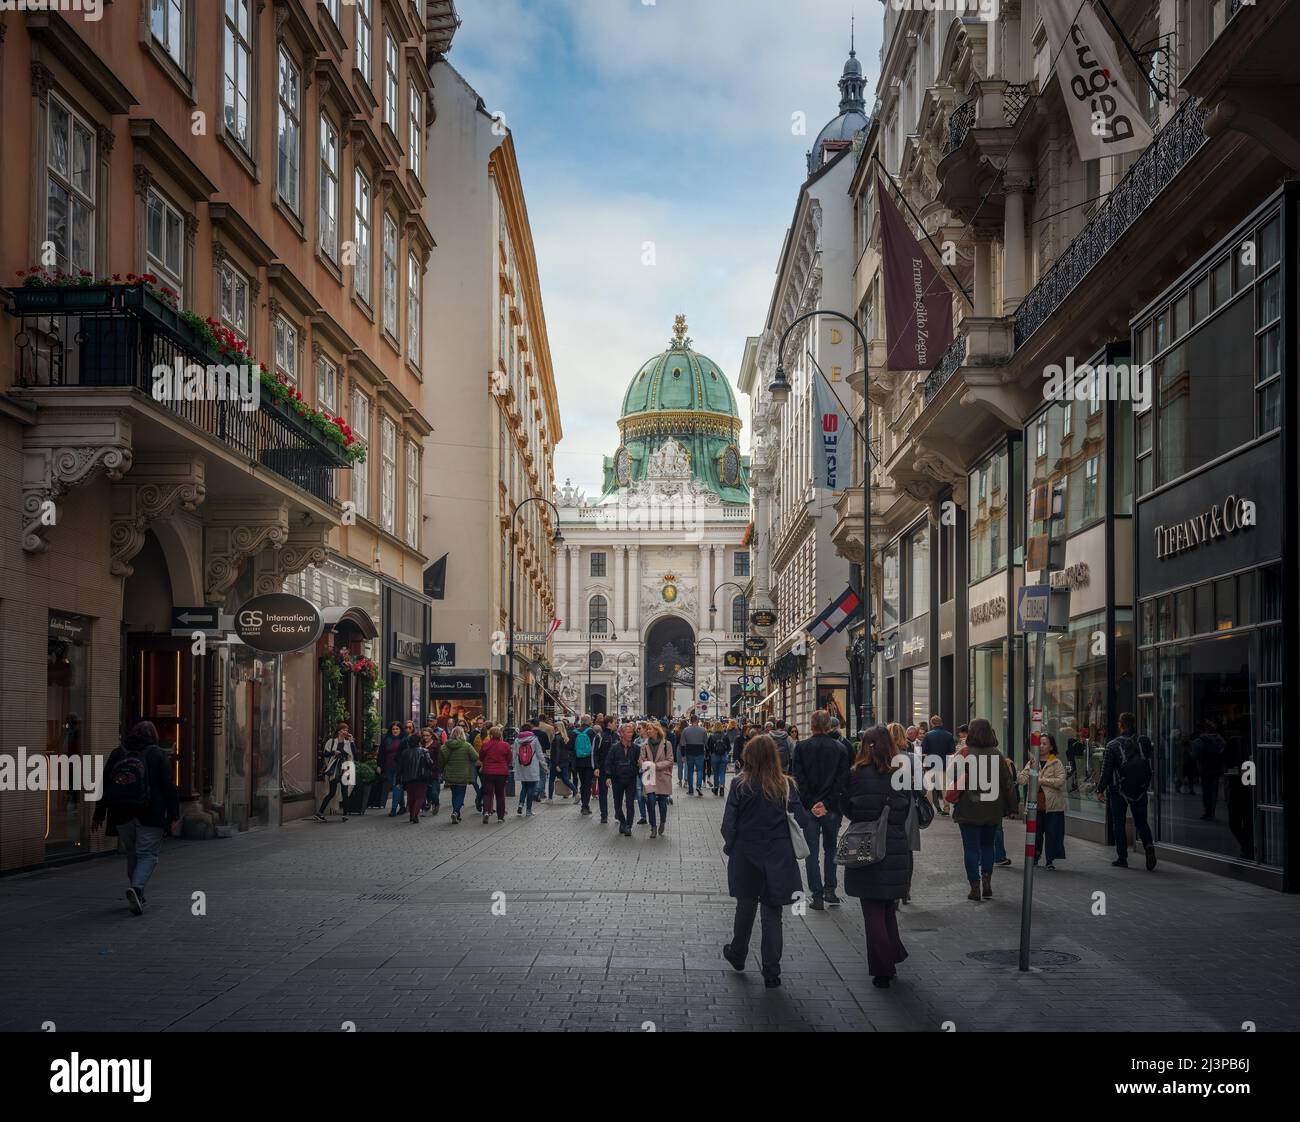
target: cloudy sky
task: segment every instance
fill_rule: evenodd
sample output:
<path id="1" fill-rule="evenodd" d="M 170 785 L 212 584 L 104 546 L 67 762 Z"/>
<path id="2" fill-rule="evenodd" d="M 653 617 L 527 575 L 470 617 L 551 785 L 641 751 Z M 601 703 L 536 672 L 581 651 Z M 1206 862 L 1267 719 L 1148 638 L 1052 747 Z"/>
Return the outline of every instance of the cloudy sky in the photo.
<path id="1" fill-rule="evenodd" d="M 616 420 L 626 386 L 642 363 L 668 345 L 674 314 L 685 312 L 695 348 L 715 360 L 735 383 L 746 336 L 762 331 L 779 252 L 806 169 L 804 157 L 814 135 L 838 112 L 837 80 L 848 52 L 850 15 L 857 10 L 857 50 L 867 78 L 868 105 L 877 79 L 882 9 L 877 0 L 505 0 L 457 0 L 462 22 L 448 57 L 494 111 L 501 111 L 514 134 L 537 254 L 564 432 L 556 457 L 556 474 L 599 494 L 602 458 L 617 448 Z"/>

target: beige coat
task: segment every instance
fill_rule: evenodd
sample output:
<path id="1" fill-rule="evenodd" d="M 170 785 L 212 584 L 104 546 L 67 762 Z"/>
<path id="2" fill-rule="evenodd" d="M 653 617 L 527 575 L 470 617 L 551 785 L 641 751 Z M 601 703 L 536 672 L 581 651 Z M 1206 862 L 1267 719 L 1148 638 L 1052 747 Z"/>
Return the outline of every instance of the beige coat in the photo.
<path id="1" fill-rule="evenodd" d="M 1066 810 L 1065 786 L 1066 780 L 1066 770 L 1059 757 L 1052 757 L 1043 763 L 1039 772 L 1038 782 L 1040 792 L 1039 809 L 1045 812 L 1056 812 Z M 1027 784 L 1029 779 L 1029 769 L 1027 764 L 1017 777 L 1017 783 Z"/>
<path id="2" fill-rule="evenodd" d="M 673 792 L 673 773 L 674 763 L 673 750 L 667 738 L 659 740 L 657 751 L 648 740 L 642 745 L 639 761 L 653 760 L 656 768 L 656 782 L 653 789 L 644 786 L 644 795 L 654 794 L 671 796 Z"/>

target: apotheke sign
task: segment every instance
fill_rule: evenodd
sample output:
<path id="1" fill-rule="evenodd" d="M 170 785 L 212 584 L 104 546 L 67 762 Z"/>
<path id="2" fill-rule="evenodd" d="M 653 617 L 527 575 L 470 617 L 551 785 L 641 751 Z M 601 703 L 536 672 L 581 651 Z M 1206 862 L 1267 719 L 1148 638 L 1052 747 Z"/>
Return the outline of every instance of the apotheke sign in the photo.
<path id="1" fill-rule="evenodd" d="M 1256 525 L 1256 505 L 1254 501 L 1229 493 L 1221 504 L 1215 504 L 1205 511 L 1178 522 L 1154 526 L 1157 559 L 1162 560 L 1189 551 L 1203 544 L 1215 541 Z"/>

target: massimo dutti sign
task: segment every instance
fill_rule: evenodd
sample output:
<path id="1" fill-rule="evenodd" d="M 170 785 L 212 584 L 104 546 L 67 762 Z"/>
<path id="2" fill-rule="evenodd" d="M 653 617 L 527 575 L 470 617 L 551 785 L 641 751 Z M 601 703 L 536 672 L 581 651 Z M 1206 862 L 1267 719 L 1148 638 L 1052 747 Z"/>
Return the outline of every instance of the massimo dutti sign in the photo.
<path id="1" fill-rule="evenodd" d="M 1181 484 L 1138 502 L 1136 511 L 1137 595 L 1141 598 L 1281 559 L 1282 540 L 1280 440 L 1274 438 L 1252 447 Z"/>
<path id="2" fill-rule="evenodd" d="M 1253 500 L 1229 493 L 1220 503 L 1212 504 L 1209 508 L 1177 522 L 1154 526 L 1156 558 L 1162 560 L 1171 556 L 1232 535 L 1256 525 L 1257 507 Z"/>

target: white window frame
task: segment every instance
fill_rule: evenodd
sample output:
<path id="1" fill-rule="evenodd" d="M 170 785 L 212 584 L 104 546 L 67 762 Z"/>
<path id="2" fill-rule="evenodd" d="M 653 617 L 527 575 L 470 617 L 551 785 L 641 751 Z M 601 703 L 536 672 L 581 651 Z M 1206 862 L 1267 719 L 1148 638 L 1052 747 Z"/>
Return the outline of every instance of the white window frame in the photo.
<path id="1" fill-rule="evenodd" d="M 421 366 L 422 334 L 422 290 L 423 274 L 418 255 L 413 251 L 408 253 L 407 312 L 407 343 L 408 359 L 417 367 Z"/>
<path id="2" fill-rule="evenodd" d="M 608 554 L 602 550 L 594 550 L 589 555 L 588 577 L 605 578 L 608 574 Z"/>
<path id="3" fill-rule="evenodd" d="M 418 442 L 409 438 L 406 442 L 406 492 L 405 496 L 406 540 L 412 547 L 419 548 L 420 502 L 420 451 Z"/>
<path id="4" fill-rule="evenodd" d="M 400 247 L 400 237 L 397 224 L 389 212 L 384 210 L 382 226 L 382 269 L 383 275 L 382 314 L 383 328 L 395 339 L 399 337 L 399 311 L 400 277 L 398 262 Z"/>
<path id="5" fill-rule="evenodd" d="M 151 0 L 149 22 L 152 37 L 162 48 L 165 53 L 184 71 L 185 67 L 185 38 L 187 15 L 185 0 Z M 161 35 L 158 23 L 158 16 L 162 17 Z"/>
<path id="6" fill-rule="evenodd" d="M 338 262 L 338 248 L 340 184 L 339 160 L 340 156 L 339 134 L 328 114 L 322 113 L 320 117 L 319 166 L 319 184 L 318 237 L 321 251 L 331 260 Z"/>
<path id="7" fill-rule="evenodd" d="M 397 425 L 390 416 L 384 415 L 381 420 L 381 465 L 380 524 L 383 529 L 391 534 L 396 534 Z"/>
<path id="8" fill-rule="evenodd" d="M 301 68 L 282 43 L 277 51 L 277 194 L 295 214 L 300 214 L 302 133 L 301 114 L 303 85 Z M 293 105 L 286 101 L 283 77 L 286 67 L 292 75 Z"/>
<path id="9" fill-rule="evenodd" d="M 384 32 L 384 120 L 395 136 L 399 135 L 400 95 L 400 54 L 396 39 L 386 26 Z"/>
<path id="10" fill-rule="evenodd" d="M 354 436 L 368 451 L 370 424 L 370 399 L 358 388 L 354 386 L 351 391 L 351 416 L 349 420 Z M 366 460 L 355 462 L 351 470 L 351 495 L 356 515 L 368 518 L 370 491 L 368 471 L 368 455 Z"/>
<path id="11" fill-rule="evenodd" d="M 354 63 L 368 85 L 372 82 L 373 21 L 371 7 L 371 0 L 355 0 L 356 10 L 354 49 Z"/>
<path id="12" fill-rule="evenodd" d="M 339 0 L 322 0 L 324 7 L 336 26 L 339 27 Z"/>
<path id="13" fill-rule="evenodd" d="M 150 187 L 146 199 L 146 229 L 145 233 L 146 253 L 149 271 L 165 279 L 183 298 L 184 256 L 185 252 L 184 219 L 182 212 L 155 188 Z M 162 215 L 162 231 L 164 245 L 155 249 L 150 243 L 150 229 L 149 214 L 156 204 Z M 168 233 L 174 222 L 177 257 L 174 268 L 166 258 Z"/>
<path id="14" fill-rule="evenodd" d="M 218 319 L 246 343 L 249 339 L 252 325 L 251 312 L 251 284 L 249 278 L 227 258 L 220 265 L 218 281 Z"/>
<path id="15" fill-rule="evenodd" d="M 373 200 L 370 180 L 358 165 L 354 170 L 354 193 L 353 284 L 354 292 L 359 295 L 367 307 L 371 307 L 371 274 L 372 214 Z"/>
<path id="16" fill-rule="evenodd" d="M 276 315 L 274 327 L 274 358 L 276 372 L 284 375 L 290 385 L 297 387 L 300 380 L 301 336 L 296 326 L 284 314 Z"/>
<path id="17" fill-rule="evenodd" d="M 409 105 L 408 110 L 409 131 L 408 142 L 408 158 L 411 171 L 419 178 L 422 170 L 423 142 L 423 100 L 420 90 L 412 81 L 408 86 Z"/>
<path id="18" fill-rule="evenodd" d="M 322 353 L 316 360 L 316 398 L 318 408 L 337 415 L 339 411 L 339 389 L 341 381 L 338 366 Z"/>
<path id="19" fill-rule="evenodd" d="M 65 213 L 64 252 L 55 265 L 70 272 L 94 271 L 97 209 L 97 139 L 94 127 L 64 99 L 51 92 L 49 97 L 50 111 L 47 120 L 46 150 L 47 178 L 45 201 L 46 238 L 57 245 L 57 240 L 50 229 L 49 200 L 52 188 L 56 187 L 67 196 Z M 54 137 L 53 112 L 55 106 L 67 116 L 67 132 L 65 136 L 67 167 L 60 170 L 51 157 Z M 74 208 L 80 204 L 86 215 L 86 246 L 87 258 L 83 261 L 73 261 L 71 256 Z M 89 194 L 76 184 L 75 164 L 77 135 L 79 130 L 89 139 L 89 159 L 85 172 L 89 180 Z"/>
<path id="20" fill-rule="evenodd" d="M 224 0 L 223 16 L 222 63 L 222 110 L 226 131 L 237 144 L 251 155 L 254 131 L 252 119 L 253 107 L 253 32 L 255 17 L 252 8 L 254 0 Z M 239 18 L 232 20 L 231 5 L 245 16 L 246 23 L 241 31 Z M 241 137 L 239 129 L 239 103 L 243 101 L 245 130 Z M 233 76 L 229 70 L 229 62 L 233 54 L 236 64 Z M 243 62 L 242 83 L 239 63 L 241 57 Z M 229 117 L 233 109 L 235 114 L 234 121 Z"/>

